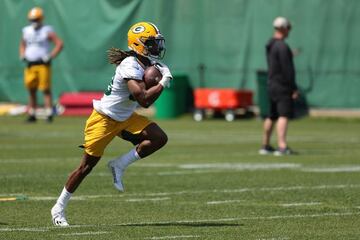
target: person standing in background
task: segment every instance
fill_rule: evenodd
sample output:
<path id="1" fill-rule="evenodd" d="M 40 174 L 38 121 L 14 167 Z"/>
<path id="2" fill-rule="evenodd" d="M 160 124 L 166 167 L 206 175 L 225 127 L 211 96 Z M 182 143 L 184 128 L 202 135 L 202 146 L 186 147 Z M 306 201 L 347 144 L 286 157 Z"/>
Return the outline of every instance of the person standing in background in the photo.
<path id="1" fill-rule="evenodd" d="M 37 95 L 37 90 L 42 90 L 44 97 L 45 110 L 48 122 L 52 122 L 53 118 L 51 84 L 51 61 L 60 53 L 63 48 L 63 42 L 57 35 L 51 26 L 43 24 L 44 15 L 43 10 L 39 7 L 33 7 L 28 14 L 28 19 L 30 24 L 22 29 L 22 38 L 20 42 L 19 51 L 20 59 L 26 62 L 27 65 L 24 71 L 24 78 L 25 86 L 29 92 L 28 115 L 27 122 L 36 122 Z M 54 45 L 53 49 L 50 48 L 51 41 Z"/>
<path id="2" fill-rule="evenodd" d="M 274 32 L 273 36 L 266 45 L 266 52 L 268 68 L 268 83 L 267 83 L 270 105 L 269 113 L 264 121 L 263 128 L 263 134 L 262 147 L 259 151 L 260 155 L 273 154 L 277 156 L 295 154 L 289 147 L 286 139 L 289 119 L 293 118 L 294 112 L 294 100 L 298 98 L 299 95 L 297 86 L 295 80 L 295 69 L 293 61 L 293 55 L 285 40 L 288 36 L 291 29 L 291 24 L 288 19 L 282 17 L 278 17 L 273 21 Z M 277 135 L 278 148 L 276 151 L 270 144 L 271 137 L 275 121 L 277 121 L 276 127 Z"/>

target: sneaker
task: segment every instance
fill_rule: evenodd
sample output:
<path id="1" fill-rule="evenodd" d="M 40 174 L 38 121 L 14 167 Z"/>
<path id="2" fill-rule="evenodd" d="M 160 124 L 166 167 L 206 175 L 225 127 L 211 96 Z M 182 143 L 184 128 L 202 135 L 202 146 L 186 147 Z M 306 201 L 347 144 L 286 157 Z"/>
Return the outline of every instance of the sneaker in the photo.
<path id="1" fill-rule="evenodd" d="M 259 154 L 262 155 L 274 154 L 272 153 L 276 150 L 270 145 L 266 145 L 264 146 L 259 150 Z"/>
<path id="2" fill-rule="evenodd" d="M 27 119 L 26 120 L 27 123 L 35 123 L 37 120 L 35 116 L 33 115 L 29 115 Z"/>
<path id="3" fill-rule="evenodd" d="M 274 150 L 274 155 L 277 156 L 292 155 L 296 155 L 297 153 L 288 147 L 284 148 L 278 148 L 275 152 Z"/>
<path id="4" fill-rule="evenodd" d="M 65 227 L 69 226 L 69 225 L 66 219 L 64 209 L 60 208 L 56 203 L 51 210 L 52 220 L 53 224 L 56 226 Z"/>
<path id="5" fill-rule="evenodd" d="M 114 184 L 115 188 L 122 192 L 124 191 L 124 187 L 122 181 L 123 171 L 125 171 L 121 168 L 117 166 L 116 167 L 116 162 L 113 160 L 112 160 L 108 162 L 108 167 L 113 177 Z"/>

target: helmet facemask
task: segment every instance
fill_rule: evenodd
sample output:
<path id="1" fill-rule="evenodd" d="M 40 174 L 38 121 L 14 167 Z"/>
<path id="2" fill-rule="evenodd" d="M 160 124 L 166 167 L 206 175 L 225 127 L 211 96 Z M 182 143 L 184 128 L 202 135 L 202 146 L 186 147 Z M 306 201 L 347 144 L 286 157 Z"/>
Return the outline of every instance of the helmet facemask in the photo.
<path id="1" fill-rule="evenodd" d="M 147 55 L 152 58 L 158 59 L 162 59 L 164 57 L 166 50 L 164 37 L 160 34 L 159 34 L 155 37 L 142 38 L 141 41 L 143 44 L 146 51 L 146 55 Z"/>
<path id="2" fill-rule="evenodd" d="M 30 20 L 31 25 L 35 30 L 39 29 L 42 25 L 42 23 L 41 19 L 34 19 Z"/>

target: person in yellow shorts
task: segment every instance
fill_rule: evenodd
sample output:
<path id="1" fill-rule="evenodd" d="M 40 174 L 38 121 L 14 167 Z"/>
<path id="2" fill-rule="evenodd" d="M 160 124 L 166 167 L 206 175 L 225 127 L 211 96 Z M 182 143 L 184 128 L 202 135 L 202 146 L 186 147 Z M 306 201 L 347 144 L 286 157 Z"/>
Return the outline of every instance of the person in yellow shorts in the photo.
<path id="1" fill-rule="evenodd" d="M 70 175 L 57 201 L 51 210 L 53 224 L 57 226 L 69 226 L 64 213 L 69 200 L 84 178 L 91 172 L 102 156 L 107 145 L 116 137 L 129 141 L 136 146 L 127 153 L 108 162 L 108 166 L 113 178 L 114 187 L 120 191 L 124 191 L 122 180 L 125 169 L 132 163 L 153 153 L 163 147 L 167 142 L 167 135 L 156 123 L 134 112 L 138 105 L 146 108 L 156 101 L 165 87 L 169 86 L 172 76 L 168 67 L 159 61 L 163 57 L 165 50 L 165 41 L 163 36 L 154 24 L 147 22 L 141 22 L 132 26 L 128 32 L 128 46 L 131 51 L 123 51 L 119 49 L 113 48 L 108 51 L 109 62 L 116 65 L 115 73 L 101 100 L 93 100 L 93 106 L 94 110 L 88 119 L 84 130 L 85 140 L 83 145 L 84 153 L 81 163 Z M 162 78 L 157 85 L 146 89 L 143 79 L 144 71 L 150 65 L 155 65 L 162 74 Z"/>
<path id="2" fill-rule="evenodd" d="M 48 122 L 52 122 L 53 118 L 51 86 L 51 60 L 55 58 L 61 51 L 63 47 L 63 42 L 57 35 L 51 26 L 43 24 L 44 15 L 42 9 L 38 7 L 33 7 L 28 14 L 28 19 L 31 24 L 23 28 L 22 32 L 22 36 L 19 49 L 20 59 L 26 62 L 27 65 L 24 71 L 24 78 L 25 86 L 29 93 L 28 115 L 27 122 L 36 122 L 36 116 L 37 100 L 36 96 L 37 90 L 43 91 L 44 97 L 44 104 Z M 55 45 L 51 50 L 51 41 Z"/>

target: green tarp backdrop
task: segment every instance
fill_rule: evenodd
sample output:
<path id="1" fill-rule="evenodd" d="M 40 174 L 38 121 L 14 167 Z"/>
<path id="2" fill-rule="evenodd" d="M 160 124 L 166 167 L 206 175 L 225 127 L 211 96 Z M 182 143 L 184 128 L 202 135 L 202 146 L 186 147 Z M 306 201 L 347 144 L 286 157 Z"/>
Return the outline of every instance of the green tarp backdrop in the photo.
<path id="1" fill-rule="evenodd" d="M 53 62 L 53 91 L 56 99 L 64 91 L 103 91 L 111 79 L 114 67 L 106 62 L 106 50 L 113 46 L 127 48 L 126 35 L 129 28 L 133 23 L 140 21 L 150 21 L 155 23 L 161 30 L 166 39 L 167 52 L 164 60 L 171 68 L 174 74 L 188 74 L 192 88 L 200 87 L 199 64 L 205 64 L 204 86 L 220 88 L 226 87 L 252 89 L 256 92 L 256 70 L 266 69 L 265 52 L 264 46 L 272 34 L 272 20 L 279 15 L 287 17 L 293 22 L 293 29 L 288 40 L 289 45 L 300 52 L 295 58 L 298 84 L 304 93 L 310 106 L 315 107 L 344 108 L 360 108 L 360 1 L 356 0 L 214 0 L 64 0 L 0 0 L 0 101 L 27 102 L 27 94 L 23 85 L 23 63 L 18 60 L 18 49 L 22 27 L 27 24 L 26 14 L 32 6 L 41 6 L 45 12 L 45 23 L 53 26 L 58 34 L 64 41 L 64 49 L 60 56 Z"/>

